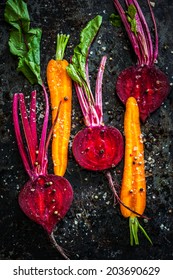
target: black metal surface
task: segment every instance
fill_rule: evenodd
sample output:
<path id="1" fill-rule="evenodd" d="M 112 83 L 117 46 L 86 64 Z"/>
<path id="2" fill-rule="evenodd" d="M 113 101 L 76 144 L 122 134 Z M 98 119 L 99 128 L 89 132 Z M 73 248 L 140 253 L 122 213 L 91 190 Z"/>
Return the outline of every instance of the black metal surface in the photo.
<path id="1" fill-rule="evenodd" d="M 65 176 L 71 183 L 74 189 L 74 200 L 70 210 L 62 222 L 58 224 L 55 233 L 56 240 L 68 251 L 72 259 L 173 259 L 173 170 L 172 166 L 173 160 L 173 147 L 172 143 L 173 129 L 173 102 L 172 89 L 169 96 L 158 110 L 154 112 L 141 128 L 145 138 L 145 151 L 147 182 L 147 205 L 145 214 L 151 218 L 147 223 L 141 222 L 153 241 L 153 246 L 150 245 L 143 235 L 139 233 L 140 245 L 136 247 L 129 247 L 129 235 L 128 220 L 122 217 L 119 209 L 119 205 L 115 205 L 106 180 L 103 173 L 82 170 L 75 162 L 71 150 L 71 144 L 69 150 L 69 160 L 68 169 Z M 22 212 L 18 206 L 17 197 L 20 189 L 28 179 L 19 156 L 14 134 L 12 120 L 12 99 L 13 93 L 23 91 L 28 98 L 33 88 L 22 75 L 16 72 L 17 61 L 9 52 L 7 41 L 10 28 L 3 20 L 4 6 L 5 1 L 1 1 L 0 8 L 0 112 L 0 181 L 0 259 L 61 259 L 61 257 L 52 246 L 42 228 L 28 219 Z M 113 125 L 123 132 L 123 121 L 124 107 L 115 94 L 115 82 L 118 74 L 126 67 L 136 62 L 125 32 L 123 28 L 114 28 L 109 22 L 109 16 L 115 9 L 111 0 L 94 1 L 71 0 L 65 1 L 59 0 L 29 0 L 28 6 L 33 26 L 41 27 L 43 31 L 41 50 L 42 77 L 46 83 L 45 71 L 48 60 L 54 56 L 56 35 L 59 32 L 69 33 L 71 37 L 66 53 L 66 59 L 70 57 L 74 46 L 78 43 L 80 31 L 92 17 L 98 14 L 103 15 L 103 23 L 99 33 L 91 49 L 90 62 L 90 70 L 93 86 L 98 65 L 102 55 L 108 56 L 104 77 L 103 93 L 104 107 L 104 120 L 105 124 Z M 173 21 L 173 4 L 171 0 L 161 0 L 156 3 L 154 10 L 158 28 L 159 38 L 159 55 L 158 62 L 159 68 L 167 74 L 171 83 L 173 83 L 173 35 L 172 31 Z M 81 112 L 74 92 L 73 101 L 72 128 L 70 145 L 74 136 L 83 126 Z M 113 178 L 117 172 L 116 179 L 121 182 L 123 167 L 123 161 L 112 172 Z M 151 23 L 147 7 L 142 3 L 143 10 L 149 23 Z M 39 99 L 40 105 L 39 114 L 43 105 L 41 93 Z M 52 172 L 51 158 L 49 172 Z"/>

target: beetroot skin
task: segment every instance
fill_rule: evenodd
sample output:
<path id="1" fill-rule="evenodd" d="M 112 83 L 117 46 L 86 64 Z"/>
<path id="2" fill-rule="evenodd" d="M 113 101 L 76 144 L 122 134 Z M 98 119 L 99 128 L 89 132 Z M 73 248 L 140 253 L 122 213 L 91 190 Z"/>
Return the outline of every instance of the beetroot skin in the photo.
<path id="1" fill-rule="evenodd" d="M 73 191 L 69 182 L 64 177 L 48 174 L 47 170 L 48 164 L 48 149 L 53 129 L 53 123 L 47 138 L 47 131 L 49 112 L 48 96 L 44 85 L 42 85 L 45 98 L 45 112 L 39 144 L 38 141 L 36 115 L 36 90 L 31 93 L 30 111 L 28 116 L 26 109 L 24 93 L 14 94 L 13 101 L 13 118 L 16 137 L 19 150 L 25 169 L 29 176 L 29 180 L 19 192 L 18 202 L 22 210 L 26 215 L 29 218 L 43 227 L 48 234 L 50 241 L 66 260 L 68 258 L 62 248 L 57 243 L 54 237 L 53 231 L 57 223 L 65 216 L 71 205 L 73 198 Z M 20 127 L 19 111 L 20 112 L 23 129 L 23 135 Z M 58 119 L 58 112 L 57 117 Z"/>
<path id="2" fill-rule="evenodd" d="M 137 62 L 135 66 L 130 67 L 121 72 L 118 77 L 116 85 L 116 90 L 119 97 L 124 104 L 125 104 L 128 97 L 133 96 L 137 101 L 139 107 L 140 117 L 143 122 L 145 122 L 146 118 L 153 112 L 160 107 L 162 103 L 165 99 L 170 91 L 170 87 L 168 79 L 166 75 L 162 71 L 155 67 L 155 63 L 158 57 L 158 35 L 156 23 L 153 11 L 149 0 L 147 0 L 148 5 L 151 18 L 153 23 L 154 30 L 154 36 L 151 36 L 149 28 L 144 15 L 137 0 L 127 0 L 125 1 L 127 13 L 123 8 L 118 0 L 114 0 L 115 6 L 120 16 L 126 30 L 133 49 L 135 53 L 137 58 Z M 130 20 L 129 17 L 133 17 Z"/>
<path id="3" fill-rule="evenodd" d="M 51 234 L 56 224 L 64 217 L 71 205 L 73 197 L 73 191 L 71 186 L 69 182 L 64 178 L 59 176 L 51 175 L 44 176 L 40 176 L 33 181 L 28 181 L 21 190 L 18 198 L 19 204 L 24 213 L 32 220 L 39 224 L 50 234 Z"/>
<path id="4" fill-rule="evenodd" d="M 95 171 L 107 169 L 115 166 L 122 160 L 124 146 L 123 142 L 123 138 L 119 130 L 113 127 L 103 126 L 96 126 L 94 127 L 87 127 L 82 130 L 76 135 L 74 139 L 72 148 L 74 156 L 79 165 L 86 169 Z"/>
<path id="5" fill-rule="evenodd" d="M 145 122 L 146 118 L 153 112 L 160 107 L 162 103 L 168 94 L 170 89 L 169 82 L 167 76 L 160 70 L 153 66 L 144 65 L 139 67 L 133 66 L 128 68 L 121 72 L 117 80 L 116 86 L 116 90 L 119 97 L 121 101 L 125 104 L 129 96 L 135 97 L 139 105 L 140 117 L 143 122 Z"/>

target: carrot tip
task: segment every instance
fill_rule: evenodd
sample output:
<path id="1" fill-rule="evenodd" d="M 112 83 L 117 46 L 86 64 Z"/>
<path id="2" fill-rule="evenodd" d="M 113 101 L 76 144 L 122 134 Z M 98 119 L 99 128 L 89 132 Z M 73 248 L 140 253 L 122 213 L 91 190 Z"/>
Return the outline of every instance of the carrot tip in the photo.
<path id="1" fill-rule="evenodd" d="M 139 245 L 138 233 L 138 229 L 140 229 L 145 236 L 151 244 L 151 245 L 153 244 L 150 238 L 145 230 L 140 224 L 137 217 L 130 217 L 129 220 L 130 236 L 130 244 L 131 246 L 135 245 Z"/>

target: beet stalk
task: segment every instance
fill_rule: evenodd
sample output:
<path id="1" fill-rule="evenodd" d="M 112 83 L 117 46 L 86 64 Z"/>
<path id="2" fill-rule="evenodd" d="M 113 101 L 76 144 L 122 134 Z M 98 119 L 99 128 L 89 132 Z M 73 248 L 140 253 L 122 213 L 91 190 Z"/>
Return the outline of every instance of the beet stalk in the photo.
<path id="1" fill-rule="evenodd" d="M 18 199 L 19 204 L 22 210 L 29 218 L 42 226 L 48 234 L 50 239 L 54 245 L 63 256 L 64 258 L 68 259 L 62 248 L 57 244 L 53 235 L 53 231 L 57 223 L 65 216 L 71 205 L 73 198 L 73 191 L 71 185 L 65 178 L 47 173 L 47 163 L 48 165 L 47 152 L 48 146 L 50 139 L 50 134 L 47 141 L 46 138 L 48 121 L 49 111 L 48 96 L 45 88 L 43 85 L 44 94 L 46 102 L 46 106 L 44 119 L 40 142 L 38 146 L 36 123 L 36 91 L 31 92 L 31 98 L 30 113 L 28 117 L 23 93 L 14 94 L 13 101 L 13 119 L 16 138 L 20 154 L 24 164 L 26 171 L 29 175 L 30 179 L 20 191 Z M 20 128 L 20 123 L 18 114 L 19 108 L 20 111 L 25 139 L 27 147 L 26 149 L 22 138 L 22 134 Z"/>
<path id="2" fill-rule="evenodd" d="M 68 73 L 74 81 L 76 91 L 82 112 L 84 117 L 85 127 L 75 136 L 72 147 L 73 154 L 79 165 L 86 169 L 95 171 L 108 169 L 117 165 L 122 160 L 124 144 L 123 142 L 123 138 L 119 130 L 113 127 L 104 125 L 103 121 L 102 98 L 102 81 L 106 60 L 106 56 L 103 57 L 100 64 L 97 76 L 95 92 L 95 99 L 92 93 L 90 85 L 88 69 L 88 51 L 91 44 L 98 31 L 102 21 L 101 16 L 97 16 L 88 23 L 81 33 L 80 38 L 80 44 L 75 47 L 72 61 L 67 68 Z"/>
<path id="3" fill-rule="evenodd" d="M 122 135 L 118 129 L 114 127 L 105 125 L 103 122 L 102 95 L 102 81 L 106 60 L 106 56 L 103 56 L 99 67 L 96 81 L 95 94 L 95 99 L 91 89 L 88 70 L 88 58 L 90 45 L 96 36 L 102 21 L 102 16 L 97 16 L 93 19 L 92 19 L 82 31 L 80 35 L 80 43 L 75 47 L 73 56 L 71 62 L 67 68 L 67 72 L 73 80 L 75 88 L 80 105 L 83 114 L 85 126 L 82 130 L 77 133 L 73 140 L 72 149 L 75 159 L 80 166 L 88 170 L 97 171 L 104 171 L 105 174 L 115 198 L 120 202 L 117 192 L 110 173 L 109 169 L 116 166 L 121 160 L 123 156 L 124 147 L 124 143 Z"/>
<path id="4" fill-rule="evenodd" d="M 48 234 L 51 241 L 55 247 L 62 255 L 66 260 L 68 258 L 62 248 L 57 244 L 53 235 L 53 231 L 56 225 L 65 215 L 69 209 L 73 199 L 73 191 L 69 182 L 63 177 L 48 174 L 47 171 L 48 160 L 47 155 L 48 147 L 53 129 L 53 125 L 47 139 L 47 132 L 49 112 L 49 107 L 48 96 L 40 74 L 40 45 L 42 30 L 39 28 L 30 28 L 30 19 L 26 2 L 22 0 L 15 1 L 7 0 L 5 8 L 5 19 L 12 27 L 9 39 L 9 45 L 11 53 L 18 57 L 18 71 L 22 72 L 31 84 L 39 84 L 43 89 L 45 100 L 45 113 L 40 140 L 38 143 L 36 120 L 36 91 L 31 92 L 30 112 L 27 114 L 25 101 L 23 93 L 14 94 L 13 101 L 13 119 L 16 138 L 20 154 L 26 171 L 29 175 L 30 179 L 20 191 L 18 199 L 20 207 L 29 218 L 42 226 Z M 22 132 L 20 128 L 19 111 L 20 111 L 23 128 Z M 23 136 L 25 139 L 23 142 Z"/>
<path id="5" fill-rule="evenodd" d="M 88 57 L 91 44 L 98 32 L 102 21 L 102 16 L 97 16 L 86 24 L 88 25 L 82 30 L 80 36 L 80 43 L 75 47 L 73 56 L 71 62 L 67 68 L 67 72 L 73 80 L 77 95 L 83 115 L 85 124 L 86 127 L 77 133 L 73 140 L 72 149 L 74 157 L 78 164 L 85 169 L 93 171 L 103 171 L 105 176 L 107 179 L 115 200 L 132 212 L 140 217 L 147 218 L 131 209 L 121 201 L 117 192 L 117 182 L 113 181 L 110 169 L 116 166 L 122 159 L 124 152 L 124 141 L 121 132 L 115 127 L 105 125 L 103 122 L 102 95 L 102 84 L 103 76 L 106 60 L 106 56 L 103 56 L 99 67 L 96 81 L 95 94 L 95 99 L 92 93 L 89 79 L 88 66 Z"/>
<path id="6" fill-rule="evenodd" d="M 118 0 L 114 0 L 114 4 L 120 16 L 126 30 L 131 43 L 133 49 L 137 57 L 137 64 L 126 69 L 121 72 L 118 77 L 116 84 L 116 91 L 121 101 L 125 104 L 129 96 L 133 96 L 137 101 L 139 107 L 140 117 L 144 123 L 150 114 L 160 107 L 162 103 L 165 99 L 170 91 L 170 87 L 168 79 L 166 75 L 159 69 L 154 65 L 158 56 L 158 35 L 156 23 L 154 15 L 152 10 L 151 5 L 149 0 L 147 0 L 151 17 L 153 22 L 155 38 L 155 44 L 153 44 L 149 28 L 142 11 L 137 1 L 138 0 L 125 0 L 127 8 L 127 12 L 125 12 Z"/>

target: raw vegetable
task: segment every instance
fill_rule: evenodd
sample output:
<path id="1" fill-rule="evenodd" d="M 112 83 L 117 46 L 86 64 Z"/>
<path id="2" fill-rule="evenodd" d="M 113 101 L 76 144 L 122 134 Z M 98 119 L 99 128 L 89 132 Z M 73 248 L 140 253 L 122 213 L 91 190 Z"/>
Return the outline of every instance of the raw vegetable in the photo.
<path id="1" fill-rule="evenodd" d="M 109 169 L 115 167 L 122 159 L 124 151 L 124 143 L 122 135 L 119 130 L 113 127 L 105 125 L 103 122 L 102 97 L 102 81 L 106 60 L 106 56 L 103 56 L 99 67 L 96 81 L 95 94 L 95 99 L 92 93 L 89 79 L 88 66 L 88 62 L 89 48 L 97 33 L 100 27 L 102 20 L 102 16 L 97 16 L 90 21 L 82 31 L 80 37 L 80 43 L 75 47 L 72 61 L 67 68 L 68 73 L 74 81 L 76 92 L 84 118 L 85 125 L 86 127 L 79 131 L 74 138 L 72 146 L 73 155 L 80 166 L 86 169 L 94 171 L 103 171 L 109 183 L 109 186 L 113 193 L 115 199 L 120 203 L 122 203 L 116 190 L 116 186 L 112 179 L 111 173 Z M 125 208 L 127 206 L 123 204 Z"/>
<path id="2" fill-rule="evenodd" d="M 57 42 L 56 59 L 51 59 L 47 66 L 47 80 L 49 88 L 52 113 L 52 123 L 55 120 L 58 108 L 59 103 L 61 100 L 61 105 L 58 119 L 54 127 L 53 133 L 52 146 L 52 156 L 54 168 L 54 174 L 61 176 L 64 175 L 67 167 L 68 157 L 68 145 L 70 136 L 71 126 L 71 114 L 72 92 L 72 82 L 70 78 L 67 73 L 66 68 L 68 64 L 67 60 L 63 59 L 65 50 L 69 37 L 68 35 L 58 34 L 57 38 Z"/>
<path id="3" fill-rule="evenodd" d="M 137 64 L 126 69 L 121 72 L 118 77 L 116 85 L 116 90 L 119 97 L 124 104 L 126 103 L 127 99 L 131 96 L 135 97 L 138 103 L 140 113 L 140 117 L 143 122 L 145 122 L 147 117 L 158 108 L 159 108 L 164 100 L 167 96 L 170 90 L 169 82 L 167 77 L 162 71 L 157 68 L 154 64 L 158 56 L 158 37 L 157 28 L 153 12 L 149 0 L 147 0 L 151 16 L 153 22 L 155 38 L 155 45 L 153 45 L 152 39 L 149 28 L 146 21 L 142 11 L 137 1 L 138 0 L 126 0 L 125 2 L 128 8 L 126 13 L 124 10 L 118 0 L 114 0 L 115 6 L 121 18 L 130 40 L 134 51 L 137 57 Z"/>
<path id="4" fill-rule="evenodd" d="M 125 156 L 123 177 L 121 189 L 120 196 L 121 201 L 132 210 L 143 216 L 146 204 L 146 183 L 145 174 L 144 153 L 144 149 L 142 136 L 140 126 L 140 122 L 138 105 L 134 97 L 128 97 L 126 104 L 126 108 L 124 120 L 125 147 Z M 135 243 L 137 246 L 139 244 L 138 235 L 138 228 L 141 229 L 144 234 L 152 244 L 151 240 L 143 228 L 140 224 L 138 220 L 138 215 L 128 209 L 121 204 L 120 205 L 121 212 L 124 217 L 129 217 L 130 237 L 130 244 L 132 245 Z"/>
<path id="5" fill-rule="evenodd" d="M 111 173 L 109 169 L 115 167 L 122 159 L 124 151 L 124 143 L 122 135 L 119 130 L 113 127 L 105 125 L 103 122 L 102 97 L 102 81 L 106 60 L 106 56 L 103 56 L 99 67 L 96 81 L 95 98 L 92 93 L 90 85 L 88 69 L 88 53 L 90 46 L 96 35 L 100 27 L 102 20 L 102 16 L 97 16 L 93 19 L 92 19 L 82 31 L 80 37 L 80 43 L 75 47 L 72 61 L 67 68 L 68 73 L 74 81 L 75 88 L 83 115 L 84 116 L 85 128 L 78 132 L 74 138 L 72 146 L 73 155 L 80 166 L 86 169 L 94 171 L 103 171 L 107 179 L 115 200 L 117 201 L 130 211 L 139 216 L 141 215 L 124 203 L 120 199 L 116 189 L 117 183 L 113 181 Z"/>
<path id="6" fill-rule="evenodd" d="M 6 2 L 5 13 L 5 18 L 7 22 L 13 26 L 10 35 L 9 43 L 11 52 L 19 57 L 18 70 L 21 71 L 32 84 L 39 83 L 43 89 L 45 100 L 45 113 L 40 141 L 38 141 L 36 121 L 36 91 L 32 91 L 30 105 L 29 116 L 27 113 L 25 101 L 23 93 L 14 94 L 13 101 L 13 119 L 16 138 L 19 150 L 25 169 L 29 176 L 29 180 L 20 191 L 18 199 L 19 204 L 24 213 L 32 220 L 41 225 L 48 234 L 51 241 L 59 252 L 67 259 L 68 258 L 63 250 L 56 242 L 53 232 L 56 225 L 65 215 L 69 209 L 73 198 L 73 191 L 71 185 L 65 178 L 47 173 L 48 158 L 47 157 L 48 147 L 54 126 L 58 118 L 60 107 L 58 110 L 53 124 L 47 139 L 46 141 L 49 113 L 49 105 L 47 92 L 41 78 L 40 69 L 40 48 L 41 30 L 36 28 L 34 29 L 30 29 L 30 20 L 26 3 L 23 1 L 12 1 L 10 0 Z M 20 129 L 19 111 L 20 111 L 23 130 Z M 58 105 L 59 108 L 61 102 Z"/>
<path id="7" fill-rule="evenodd" d="M 102 16 L 97 16 L 93 19 L 92 19 L 82 31 L 80 37 L 80 43 L 75 47 L 72 61 L 67 68 L 67 71 L 69 75 L 74 81 L 75 88 L 83 115 L 86 127 L 77 133 L 73 141 L 72 147 L 73 155 L 80 166 L 89 170 L 104 170 L 115 166 L 122 160 L 124 146 L 123 141 L 123 137 L 118 129 L 104 125 L 103 121 L 102 100 L 102 81 L 104 69 L 106 61 L 106 56 L 103 57 L 100 64 L 97 76 L 95 92 L 95 99 L 92 93 L 90 85 L 88 69 L 88 51 L 90 46 L 98 31 L 102 21 Z"/>
<path id="8" fill-rule="evenodd" d="M 57 223 L 65 216 L 71 205 L 73 197 L 73 191 L 71 185 L 65 178 L 47 173 L 47 166 L 48 162 L 47 155 L 48 146 L 50 139 L 50 134 L 46 142 L 46 135 L 48 122 L 49 108 L 47 93 L 43 85 L 46 104 L 45 114 L 41 136 L 39 146 L 37 140 L 36 117 L 36 91 L 33 91 L 31 95 L 31 100 L 29 118 L 26 111 L 26 107 L 23 93 L 14 94 L 13 103 L 13 119 L 16 138 L 20 154 L 25 168 L 30 178 L 20 191 L 18 199 L 19 204 L 22 210 L 29 218 L 42 226 L 48 234 L 50 239 L 59 252 L 67 259 L 68 258 L 61 247 L 56 242 L 53 233 L 53 231 Z M 18 114 L 19 108 L 20 106 L 20 111 L 27 148 L 26 148 L 22 138 Z"/>

